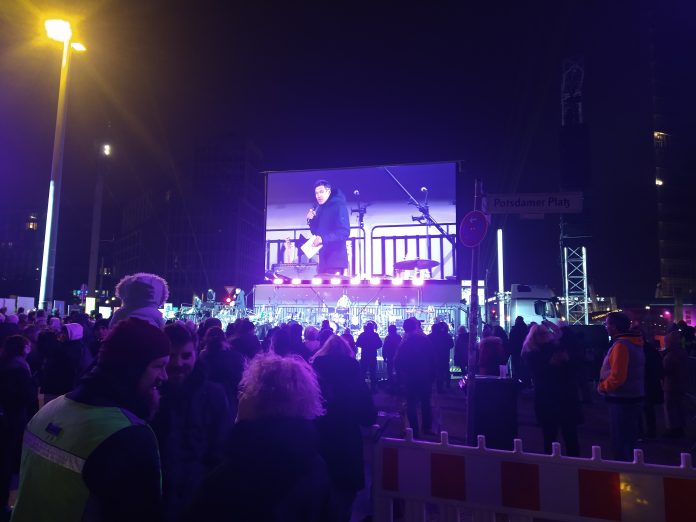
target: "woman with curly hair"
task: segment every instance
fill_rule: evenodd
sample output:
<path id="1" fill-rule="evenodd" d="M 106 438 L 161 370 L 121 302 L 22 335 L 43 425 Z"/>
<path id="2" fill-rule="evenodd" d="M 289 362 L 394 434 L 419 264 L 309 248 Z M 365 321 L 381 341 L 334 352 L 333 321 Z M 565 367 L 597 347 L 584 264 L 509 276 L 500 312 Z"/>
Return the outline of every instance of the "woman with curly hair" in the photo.
<path id="1" fill-rule="evenodd" d="M 321 391 L 316 375 L 311 366 L 299 357 L 291 355 L 284 357 L 269 353 L 260 354 L 250 361 L 240 384 L 238 416 L 229 443 L 224 463 L 205 480 L 199 491 L 186 520 L 205 521 L 229 520 L 280 521 L 298 520 L 313 522 L 331 520 L 330 507 L 330 480 L 326 463 L 320 455 L 314 419 L 324 414 Z"/>

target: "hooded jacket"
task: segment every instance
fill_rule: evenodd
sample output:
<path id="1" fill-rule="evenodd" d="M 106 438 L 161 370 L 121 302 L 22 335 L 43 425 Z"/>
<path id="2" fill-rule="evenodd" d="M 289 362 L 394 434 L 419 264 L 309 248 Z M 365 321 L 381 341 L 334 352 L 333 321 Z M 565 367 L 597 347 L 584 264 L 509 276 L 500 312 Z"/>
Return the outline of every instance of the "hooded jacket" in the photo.
<path id="1" fill-rule="evenodd" d="M 164 328 L 164 319 L 158 309 L 164 305 L 169 295 L 167 282 L 162 278 L 154 274 L 144 273 L 137 273 L 123 278 L 116 286 L 116 296 L 122 300 L 123 306 L 114 313 L 110 325 L 112 329 L 120 321 L 129 317 L 134 317 L 142 319 L 159 328 Z"/>
<path id="2" fill-rule="evenodd" d="M 319 273 L 328 271 L 325 269 L 348 268 L 348 260 L 346 242 L 350 235 L 350 223 L 345 195 L 338 188 L 332 188 L 330 198 L 322 205 L 317 206 L 315 218 L 309 222 L 311 232 L 321 237 L 323 246 L 319 253 Z"/>

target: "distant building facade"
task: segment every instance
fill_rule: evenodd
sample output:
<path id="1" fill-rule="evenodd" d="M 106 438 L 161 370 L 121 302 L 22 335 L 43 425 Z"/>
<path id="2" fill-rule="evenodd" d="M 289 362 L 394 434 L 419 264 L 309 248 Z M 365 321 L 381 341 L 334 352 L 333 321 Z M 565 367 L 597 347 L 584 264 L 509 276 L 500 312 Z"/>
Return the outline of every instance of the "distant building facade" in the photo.
<path id="1" fill-rule="evenodd" d="M 141 195 L 124 207 L 121 231 L 116 241 L 113 260 L 113 267 L 116 280 L 126 274 L 141 271 L 150 271 L 163 275 L 170 286 L 170 301 L 177 306 L 181 303 L 191 303 L 194 295 L 201 296 L 212 288 L 221 302 L 225 296 L 224 286 L 242 287 L 247 292 L 263 278 L 264 230 L 264 182 L 260 151 L 250 142 L 227 138 L 223 138 L 196 147 L 192 170 L 168 188 Z"/>
<path id="2" fill-rule="evenodd" d="M 32 297 L 38 295 L 40 281 L 45 217 L 29 208 L 18 211 L 0 213 L 0 296 L 18 295 Z"/>

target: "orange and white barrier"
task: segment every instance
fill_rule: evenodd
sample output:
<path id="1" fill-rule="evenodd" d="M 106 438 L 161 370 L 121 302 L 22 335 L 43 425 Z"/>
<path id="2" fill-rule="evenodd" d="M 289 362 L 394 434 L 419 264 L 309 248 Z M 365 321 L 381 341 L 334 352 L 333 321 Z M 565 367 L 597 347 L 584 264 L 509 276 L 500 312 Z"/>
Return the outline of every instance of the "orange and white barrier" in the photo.
<path id="1" fill-rule="evenodd" d="M 521 440 L 517 439 L 513 451 L 486 449 L 484 436 L 478 436 L 478 447 L 449 445 L 446 431 L 442 433 L 440 443 L 414 441 L 409 428 L 406 440 L 382 439 L 376 445 L 374 485 L 375 522 L 393 522 L 395 499 L 399 499 L 399 518 L 409 522 L 418 522 L 433 519 L 433 510 L 437 511 L 436 520 L 458 522 L 465 516 L 474 521 L 495 521 L 498 514 L 506 514 L 509 521 L 531 521 L 541 519 L 551 521 L 696 522 L 696 473 L 689 454 L 681 454 L 681 466 L 663 466 L 644 463 L 642 450 L 635 450 L 633 463 L 602 460 L 600 447 L 593 447 L 591 459 L 565 457 L 560 455 L 560 445 L 554 442 L 553 455 L 523 453 Z"/>

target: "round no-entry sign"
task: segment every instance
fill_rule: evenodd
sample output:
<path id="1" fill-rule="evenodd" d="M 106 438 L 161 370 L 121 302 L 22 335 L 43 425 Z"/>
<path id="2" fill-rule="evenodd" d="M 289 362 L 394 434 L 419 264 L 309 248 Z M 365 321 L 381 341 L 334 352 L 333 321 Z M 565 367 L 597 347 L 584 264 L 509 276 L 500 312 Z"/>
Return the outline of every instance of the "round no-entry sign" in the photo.
<path id="1" fill-rule="evenodd" d="M 469 247 L 474 247 L 480 244 L 486 234 L 488 226 L 488 221 L 485 214 L 482 211 L 474 210 L 467 213 L 461 222 L 459 228 L 459 239 L 464 246 Z"/>

